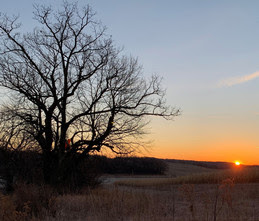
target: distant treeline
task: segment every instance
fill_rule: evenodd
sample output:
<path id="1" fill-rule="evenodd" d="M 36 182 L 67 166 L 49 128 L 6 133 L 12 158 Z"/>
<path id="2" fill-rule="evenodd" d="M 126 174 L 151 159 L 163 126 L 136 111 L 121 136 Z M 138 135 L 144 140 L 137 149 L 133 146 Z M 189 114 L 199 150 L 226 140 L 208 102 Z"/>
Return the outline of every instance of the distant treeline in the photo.
<path id="1" fill-rule="evenodd" d="M 108 158 L 104 156 L 90 155 L 85 160 L 84 165 L 79 168 L 81 173 L 79 175 L 81 178 L 83 173 L 89 181 L 89 182 L 102 174 L 155 174 L 157 175 L 164 174 L 167 168 L 167 163 L 163 160 L 158 159 L 154 158 L 132 157 L 124 157 Z M 39 183 L 43 182 L 43 170 L 42 172 L 43 165 L 42 156 L 40 153 L 31 151 L 12 151 L 0 148 L 0 176 L 4 177 L 9 180 L 10 183 L 12 183 L 14 178 L 17 179 L 21 179 L 29 183 Z M 76 168 L 75 172 L 79 171 Z"/>
<path id="2" fill-rule="evenodd" d="M 213 169 L 229 169 L 233 167 L 233 163 L 225 162 L 213 162 L 201 161 L 185 160 L 168 159 L 166 159 L 167 162 L 174 163 L 181 163 L 186 164 L 199 166 Z"/>
<path id="3" fill-rule="evenodd" d="M 92 160 L 96 162 L 97 168 L 99 168 L 100 169 L 102 173 L 115 174 L 155 174 L 159 175 L 164 174 L 167 168 L 167 165 L 165 161 L 160 159 L 155 158 L 141 157 L 124 157 L 108 158 L 104 156 L 91 156 Z"/>

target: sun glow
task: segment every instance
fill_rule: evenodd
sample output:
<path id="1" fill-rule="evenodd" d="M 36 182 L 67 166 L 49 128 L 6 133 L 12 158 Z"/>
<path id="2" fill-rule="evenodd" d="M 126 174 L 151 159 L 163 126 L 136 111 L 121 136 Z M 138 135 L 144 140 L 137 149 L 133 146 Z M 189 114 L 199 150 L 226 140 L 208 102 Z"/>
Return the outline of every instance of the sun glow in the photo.
<path id="1" fill-rule="evenodd" d="M 238 166 L 240 165 L 240 162 L 239 161 L 235 161 L 235 165 Z"/>

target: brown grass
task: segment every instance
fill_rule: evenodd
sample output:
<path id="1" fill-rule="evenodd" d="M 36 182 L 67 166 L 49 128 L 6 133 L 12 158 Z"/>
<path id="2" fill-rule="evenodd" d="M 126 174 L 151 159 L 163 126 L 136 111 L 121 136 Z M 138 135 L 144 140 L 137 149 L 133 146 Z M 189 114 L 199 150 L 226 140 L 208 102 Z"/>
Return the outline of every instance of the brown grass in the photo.
<path id="1" fill-rule="evenodd" d="M 182 163 L 175 163 L 167 162 L 167 167 L 166 176 L 171 177 L 175 177 L 188 175 L 201 173 L 214 172 L 218 171 L 218 169 L 212 169 L 195 165 Z"/>
<path id="2" fill-rule="evenodd" d="M 0 194 L 0 220 L 5 221 L 15 221 L 19 220 L 23 221 L 27 220 L 31 211 L 30 208 L 27 203 L 24 203 L 22 206 L 21 210 L 17 210 L 16 207 L 15 203 L 12 197 L 7 195 Z"/>
<path id="3" fill-rule="evenodd" d="M 206 175 L 202 174 L 202 178 L 187 176 L 187 181 L 194 180 L 197 184 L 191 184 L 187 182 L 184 184 L 164 183 L 144 185 L 132 185 L 128 186 L 120 185 L 105 185 L 95 189 L 84 189 L 81 194 L 67 194 L 59 195 L 51 188 L 47 186 L 42 186 L 19 184 L 12 195 L 0 195 L 0 220 L 7 221 L 22 220 L 20 221 L 35 220 L 52 221 L 56 220 L 61 221 L 71 220 L 112 221 L 120 220 L 139 221 L 158 221 L 162 220 L 179 221 L 245 221 L 259 221 L 259 183 L 237 183 L 236 181 L 251 181 L 258 178 L 258 173 L 251 170 L 244 170 L 240 171 L 226 171 L 221 175 L 212 173 L 218 182 L 215 184 L 208 184 L 211 177 Z M 224 178 L 230 175 L 232 176 L 236 175 L 235 178 Z M 205 180 L 207 184 L 202 184 L 198 183 Z"/>
<path id="4" fill-rule="evenodd" d="M 120 187 L 104 188 L 97 189 L 93 191 L 87 191 L 83 194 L 79 195 L 66 195 L 58 197 L 56 203 L 56 213 L 55 217 L 46 215 L 44 220 L 94 220 L 98 221 L 113 220 L 149 220 L 153 221 L 164 220 L 178 221 L 192 220 L 207 221 L 211 220 L 230 221 L 258 220 L 258 197 L 258 184 L 236 184 L 230 188 L 230 185 L 222 183 L 221 185 L 207 184 L 189 185 L 176 185 L 163 189 L 149 189 L 127 188 Z"/>
<path id="5" fill-rule="evenodd" d="M 15 193 L 9 196 L 0 196 L 0 220 L 39 220 L 52 221 L 81 220 L 102 221 L 125 220 L 136 221 L 149 220 L 154 221 L 158 220 L 183 221 L 187 220 L 208 221 L 245 221 L 258 221 L 259 213 L 259 201 L 258 197 L 259 193 L 259 184 L 235 184 L 230 178 L 218 184 L 192 184 L 174 185 L 155 188 L 136 188 L 116 186 L 107 186 L 92 190 L 88 189 L 80 194 L 70 194 L 60 195 L 54 198 L 46 193 L 46 198 L 50 200 L 35 202 L 44 196 L 39 197 L 42 193 L 48 190 L 36 190 L 37 187 L 27 186 L 22 187 L 26 189 L 38 194 L 31 199 L 33 193 L 26 199 L 20 201 L 18 206 L 16 199 L 20 193 Z M 34 203 L 41 206 L 37 213 L 32 213 Z M 22 210 L 19 205 L 24 205 Z M 47 207 L 44 203 L 49 202 Z"/>
<path id="6" fill-rule="evenodd" d="M 162 178 L 140 179 L 126 179 L 119 181 L 114 182 L 115 185 L 132 186 L 138 187 L 159 186 L 178 184 L 195 184 L 208 183 L 206 184 L 215 183 L 219 183 L 224 180 L 229 178 L 233 179 L 235 183 L 254 183 L 259 182 L 259 168 L 237 168 L 233 169 L 214 172 L 201 173 L 188 175 L 186 176 L 182 176 L 174 178 Z"/>
<path id="7" fill-rule="evenodd" d="M 31 220 L 33 217 L 39 219 L 43 218 L 46 214 L 51 215 L 55 215 L 55 207 L 54 205 L 56 201 L 57 193 L 51 187 L 44 185 L 40 186 L 31 184 L 18 183 L 15 188 L 15 192 L 13 194 L 7 195 L 0 194 L 0 220 L 2 221 Z"/>

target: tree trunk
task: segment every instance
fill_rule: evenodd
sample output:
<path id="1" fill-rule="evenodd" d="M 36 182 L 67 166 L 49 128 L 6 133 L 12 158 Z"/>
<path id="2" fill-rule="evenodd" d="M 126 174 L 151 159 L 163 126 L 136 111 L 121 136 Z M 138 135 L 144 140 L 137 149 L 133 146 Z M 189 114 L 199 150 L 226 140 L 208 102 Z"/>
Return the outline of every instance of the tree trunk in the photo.
<path id="1" fill-rule="evenodd" d="M 54 153 L 50 151 L 47 151 L 43 153 L 43 171 L 44 179 L 45 183 L 53 185 L 54 184 L 57 182 L 57 171 L 58 159 L 55 153 Z"/>
<path id="2" fill-rule="evenodd" d="M 75 165 L 78 164 L 78 163 L 74 156 L 68 157 L 65 152 L 61 155 L 60 153 L 52 152 L 45 152 L 43 155 L 43 167 L 44 179 L 45 183 L 56 186 L 63 186 L 69 184 L 72 175 L 75 169 Z"/>

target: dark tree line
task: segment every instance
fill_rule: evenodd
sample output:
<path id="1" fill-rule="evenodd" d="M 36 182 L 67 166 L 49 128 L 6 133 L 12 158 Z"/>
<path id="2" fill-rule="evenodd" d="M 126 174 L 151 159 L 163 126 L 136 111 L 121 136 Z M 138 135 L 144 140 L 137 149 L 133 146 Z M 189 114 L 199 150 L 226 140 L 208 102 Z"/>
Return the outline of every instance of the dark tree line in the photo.
<path id="1" fill-rule="evenodd" d="M 143 157 L 123 157 L 109 158 L 105 156 L 95 155 L 90 155 L 88 158 L 81 161 L 80 167 L 75 169 L 72 174 L 75 183 L 69 183 L 69 186 L 57 186 L 62 187 L 60 191 L 68 190 L 72 191 L 76 191 L 80 189 L 80 187 L 87 185 L 93 187 L 99 184 L 103 181 L 102 174 L 117 174 L 138 175 L 136 174 L 163 175 L 167 169 L 167 164 L 165 160 Z M 16 151 L 0 148 L 0 184 L 2 179 L 6 182 L 6 186 L 4 189 L 8 192 L 13 190 L 13 187 L 20 183 L 36 184 L 41 185 L 44 181 L 44 177 L 42 168 L 43 162 L 41 155 L 41 153 L 33 151 Z"/>
<path id="2" fill-rule="evenodd" d="M 104 26 L 95 20 L 95 15 L 89 6 L 78 9 L 77 4 L 64 3 L 62 9 L 55 11 L 51 7 L 41 6 L 35 6 L 34 17 L 40 25 L 29 33 L 21 33 L 17 17 L 11 17 L 1 14 L 0 19 L 0 85 L 9 96 L 4 102 L 1 108 L 1 145 L 7 148 L 18 149 L 39 148 L 43 156 L 44 180 L 49 183 L 66 182 L 71 175 L 73 168 L 78 168 L 81 161 L 91 153 L 106 148 L 116 153 L 130 153 L 140 146 L 140 137 L 145 134 L 146 116 L 157 116 L 169 119 L 179 114 L 179 110 L 166 105 L 164 97 L 165 93 L 161 86 L 159 77 L 153 76 L 148 80 L 144 78 L 141 67 L 135 58 L 125 56 L 114 45 L 112 40 L 107 34 Z"/>

